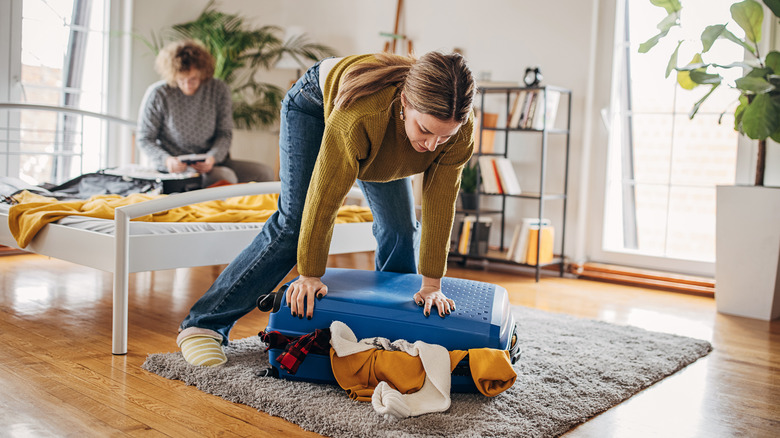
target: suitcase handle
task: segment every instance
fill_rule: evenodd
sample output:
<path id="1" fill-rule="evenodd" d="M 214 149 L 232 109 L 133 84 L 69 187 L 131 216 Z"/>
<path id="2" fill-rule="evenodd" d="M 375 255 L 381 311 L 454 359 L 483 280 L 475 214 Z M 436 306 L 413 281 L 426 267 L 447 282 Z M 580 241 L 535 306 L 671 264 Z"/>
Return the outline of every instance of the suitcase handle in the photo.
<path id="1" fill-rule="evenodd" d="M 512 334 L 510 336 L 510 346 L 509 350 L 510 354 L 510 360 L 512 364 L 515 364 L 518 360 L 520 356 L 520 348 L 519 341 L 517 333 L 517 324 L 513 328 Z"/>
<path id="2" fill-rule="evenodd" d="M 289 285 L 283 285 L 279 290 L 275 292 L 271 292 L 258 298 L 257 303 L 258 309 L 264 312 L 276 313 L 281 307 L 283 295 Z"/>

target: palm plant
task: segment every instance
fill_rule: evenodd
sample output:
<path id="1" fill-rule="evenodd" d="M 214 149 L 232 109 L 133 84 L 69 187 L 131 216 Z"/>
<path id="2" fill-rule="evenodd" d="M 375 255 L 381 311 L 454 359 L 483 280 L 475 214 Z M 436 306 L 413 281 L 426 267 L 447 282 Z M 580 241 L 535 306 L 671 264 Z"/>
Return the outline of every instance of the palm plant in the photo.
<path id="1" fill-rule="evenodd" d="M 285 53 L 303 65 L 305 60 L 315 61 L 335 54 L 333 49 L 324 45 L 310 42 L 302 34 L 285 41 L 276 35 L 284 32 L 280 27 L 267 25 L 257 28 L 250 28 L 241 16 L 221 12 L 216 9 L 212 0 L 207 5 L 198 18 L 192 21 L 175 25 L 160 35 L 152 34 L 151 41 L 141 38 L 144 43 L 157 54 L 168 41 L 180 39 L 195 39 L 201 41 L 215 58 L 216 62 L 214 77 L 222 80 L 228 84 L 233 93 L 233 116 L 236 127 L 243 128 L 251 128 L 271 125 L 278 119 L 281 102 L 285 91 L 277 86 L 257 80 L 261 70 L 272 68 Z"/>

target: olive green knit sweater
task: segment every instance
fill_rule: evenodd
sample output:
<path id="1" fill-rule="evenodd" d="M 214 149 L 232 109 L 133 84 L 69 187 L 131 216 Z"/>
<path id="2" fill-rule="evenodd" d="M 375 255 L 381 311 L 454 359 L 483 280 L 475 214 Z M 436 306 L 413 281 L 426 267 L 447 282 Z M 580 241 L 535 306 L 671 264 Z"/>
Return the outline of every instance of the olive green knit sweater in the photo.
<path id="1" fill-rule="evenodd" d="M 419 272 L 427 277 L 440 278 L 444 275 L 451 231 L 462 169 L 473 153 L 473 117 L 448 141 L 432 152 L 421 153 L 414 150 L 407 138 L 400 116 L 400 91 L 394 85 L 372 95 L 359 99 L 345 109 L 334 109 L 333 102 L 344 74 L 354 63 L 374 61 L 372 54 L 346 57 L 332 68 L 324 84 L 325 129 L 321 146 L 306 198 L 298 247 L 298 271 L 304 276 L 320 276 L 324 274 L 335 219 L 339 208 L 356 179 L 371 182 L 385 182 L 423 173 L 422 218 L 422 233 Z"/>

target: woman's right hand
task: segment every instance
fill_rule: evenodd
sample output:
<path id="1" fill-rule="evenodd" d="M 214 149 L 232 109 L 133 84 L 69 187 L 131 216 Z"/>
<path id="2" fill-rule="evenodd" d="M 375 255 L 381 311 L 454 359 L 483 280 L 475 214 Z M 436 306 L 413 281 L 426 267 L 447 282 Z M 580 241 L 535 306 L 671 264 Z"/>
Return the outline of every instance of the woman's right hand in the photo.
<path id="1" fill-rule="evenodd" d="M 185 171 L 187 167 L 187 165 L 179 160 L 177 157 L 171 156 L 167 158 L 165 163 L 169 173 L 181 173 Z"/>
<path id="2" fill-rule="evenodd" d="M 308 277 L 302 275 L 288 286 L 286 297 L 288 306 L 291 308 L 291 313 L 293 317 L 297 316 L 303 318 L 305 310 L 305 315 L 308 319 L 312 319 L 314 308 L 314 297 L 321 298 L 328 293 L 328 287 L 322 282 L 320 277 Z"/>

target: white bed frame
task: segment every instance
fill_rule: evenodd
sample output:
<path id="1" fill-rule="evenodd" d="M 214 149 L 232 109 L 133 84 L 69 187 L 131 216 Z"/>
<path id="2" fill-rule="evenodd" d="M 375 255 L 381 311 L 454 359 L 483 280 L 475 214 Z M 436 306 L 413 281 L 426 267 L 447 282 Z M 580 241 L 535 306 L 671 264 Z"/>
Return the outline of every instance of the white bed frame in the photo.
<path id="1" fill-rule="evenodd" d="M 113 323 L 112 354 L 127 354 L 128 300 L 129 273 L 230 263 L 258 234 L 260 228 L 244 229 L 130 235 L 129 220 L 142 216 L 191 204 L 240 196 L 280 192 L 281 182 L 263 182 L 216 187 L 175 194 L 115 209 L 115 234 L 108 234 L 51 223 L 44 226 L 24 250 L 113 273 Z M 335 224 L 329 254 L 375 251 L 376 243 L 372 233 L 372 222 Z M 9 229 L 7 213 L 0 213 L 0 245 L 19 248 Z M 63 108 L 29 105 L 5 104 L 0 107 L 20 107 L 55 111 Z M 347 198 L 363 197 L 359 189 L 353 188 Z M 81 114 L 108 118 L 104 115 L 80 111 Z M 75 112 L 71 108 L 64 111 Z"/>
<path id="2" fill-rule="evenodd" d="M 175 194 L 118 208 L 115 212 L 115 234 L 107 234 L 50 223 L 43 227 L 24 250 L 113 273 L 113 323 L 112 354 L 127 354 L 128 299 L 129 273 L 189 267 L 216 265 L 229 263 L 258 235 L 259 229 L 246 229 L 207 231 L 193 231 L 164 234 L 149 234 L 133 235 L 129 233 L 131 219 L 150 214 L 195 203 L 241 196 L 280 192 L 280 182 L 263 182 L 216 187 Z M 372 222 L 335 224 L 329 254 L 340 254 L 375 250 L 376 242 L 372 233 Z M 0 244 L 19 248 L 8 227 L 8 215 L 3 213 L 0 217 Z M 362 195 L 358 189 L 353 189 L 349 197 Z"/>

